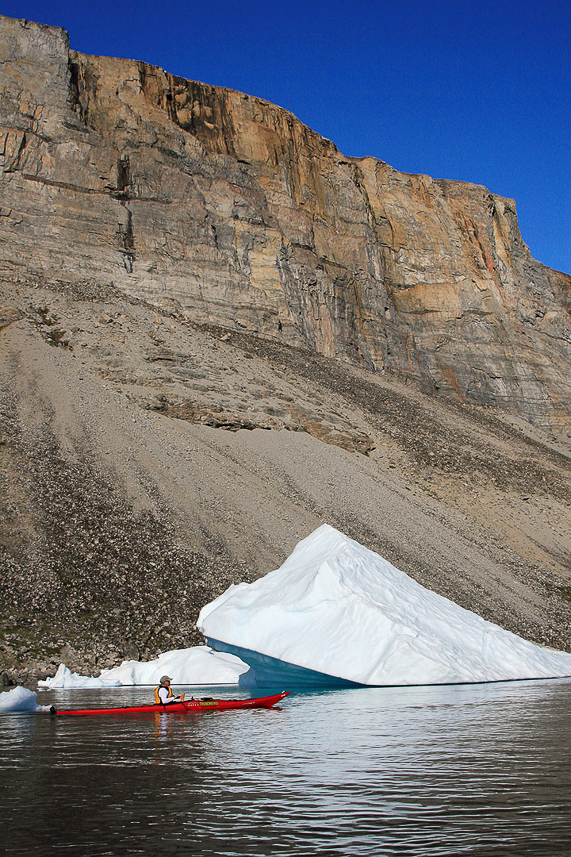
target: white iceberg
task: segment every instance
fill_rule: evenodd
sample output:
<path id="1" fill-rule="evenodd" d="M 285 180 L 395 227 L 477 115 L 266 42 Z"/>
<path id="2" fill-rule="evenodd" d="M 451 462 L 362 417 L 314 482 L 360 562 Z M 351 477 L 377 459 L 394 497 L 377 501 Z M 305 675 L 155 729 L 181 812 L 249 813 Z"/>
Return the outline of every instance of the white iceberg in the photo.
<path id="1" fill-rule="evenodd" d="M 377 554 L 325 524 L 298 544 L 284 565 L 251 584 L 235 585 L 201 610 L 197 625 L 211 647 L 236 655 L 252 667 L 241 679 L 241 683 L 299 686 L 337 685 L 347 683 L 376 686 L 395 686 L 464 683 L 571 676 L 571 654 L 537 646 L 426 589 Z"/>
<path id="2" fill-rule="evenodd" d="M 63 662 L 59 666 L 55 676 L 42 680 L 38 681 L 38 688 L 43 689 L 64 689 L 117 687 L 122 685 L 118 680 L 114 679 L 106 681 L 99 677 L 98 678 L 86 676 L 72 672 Z"/>
<path id="3" fill-rule="evenodd" d="M 50 706 L 42 706 L 37 703 L 37 697 L 36 693 L 23 687 L 19 686 L 8 691 L 0 693 L 0 714 L 11 713 L 50 713 Z"/>
<path id="4" fill-rule="evenodd" d="M 157 659 L 147 662 L 125 661 L 118 667 L 102 670 L 100 676 L 96 678 L 72 673 L 65 664 L 60 664 L 55 677 L 38 682 L 38 686 L 45 689 L 74 688 L 97 688 L 144 685 L 157 685 L 162 674 L 172 676 L 174 685 L 209 685 L 222 684 L 237 685 L 242 674 L 248 671 L 248 666 L 231 654 L 219 653 L 206 646 L 198 646 L 186 649 L 169 651 L 160 655 Z"/>

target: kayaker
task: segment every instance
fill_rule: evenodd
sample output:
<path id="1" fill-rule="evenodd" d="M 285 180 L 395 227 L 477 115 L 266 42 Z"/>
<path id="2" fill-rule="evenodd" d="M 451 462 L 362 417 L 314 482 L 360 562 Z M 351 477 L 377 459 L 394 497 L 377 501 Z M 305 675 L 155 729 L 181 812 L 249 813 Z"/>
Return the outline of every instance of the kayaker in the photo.
<path id="1" fill-rule="evenodd" d="M 160 684 L 155 690 L 154 695 L 156 704 L 163 705 L 183 702 L 185 697 L 184 693 L 179 696 L 174 696 L 173 692 L 170 686 L 172 680 L 171 677 L 165 675 L 160 678 Z"/>

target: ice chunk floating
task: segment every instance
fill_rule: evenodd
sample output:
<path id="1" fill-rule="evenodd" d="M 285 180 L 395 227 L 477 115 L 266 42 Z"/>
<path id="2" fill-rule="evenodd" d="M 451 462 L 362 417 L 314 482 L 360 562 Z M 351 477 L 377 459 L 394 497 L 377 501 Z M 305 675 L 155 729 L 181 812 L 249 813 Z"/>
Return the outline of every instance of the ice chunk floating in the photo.
<path id="1" fill-rule="evenodd" d="M 120 666 L 102 671 L 99 677 L 89 677 L 74 673 L 62 663 L 55 676 L 39 682 L 38 687 L 51 689 L 66 688 L 99 688 L 158 684 L 160 676 L 166 674 L 172 676 L 176 685 L 224 684 L 237 685 L 241 674 L 248 670 L 248 666 L 232 655 L 216 653 L 206 646 L 198 646 L 187 649 L 169 651 L 150 662 L 124 661 Z"/>
<path id="2" fill-rule="evenodd" d="M 571 676 L 571 654 L 534 645 L 423 587 L 377 554 L 325 524 L 298 544 L 283 566 L 251 584 L 235 585 L 200 611 L 198 626 L 212 648 L 236 655 L 252 669 L 240 679 L 256 685 L 329 686 L 344 684 L 395 686 L 483 682 Z"/>
<path id="3" fill-rule="evenodd" d="M 13 713 L 41 713 L 50 713 L 50 706 L 42 706 L 37 703 L 37 696 L 35 692 L 22 687 L 16 687 L 8 691 L 0 693 L 0 714 Z"/>

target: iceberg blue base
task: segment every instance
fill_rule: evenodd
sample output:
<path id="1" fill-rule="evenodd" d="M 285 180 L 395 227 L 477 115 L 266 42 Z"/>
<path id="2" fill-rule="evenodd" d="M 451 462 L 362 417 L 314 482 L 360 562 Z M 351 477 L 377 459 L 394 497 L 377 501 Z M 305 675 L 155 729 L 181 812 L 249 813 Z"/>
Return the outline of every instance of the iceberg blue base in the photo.
<path id="1" fill-rule="evenodd" d="M 207 645 L 216 651 L 229 653 L 238 657 L 251 668 L 239 678 L 239 685 L 247 687 L 259 687 L 266 686 L 277 687 L 317 689 L 325 688 L 364 687 L 362 684 L 298 666 L 251 650 L 210 638 L 206 638 Z"/>

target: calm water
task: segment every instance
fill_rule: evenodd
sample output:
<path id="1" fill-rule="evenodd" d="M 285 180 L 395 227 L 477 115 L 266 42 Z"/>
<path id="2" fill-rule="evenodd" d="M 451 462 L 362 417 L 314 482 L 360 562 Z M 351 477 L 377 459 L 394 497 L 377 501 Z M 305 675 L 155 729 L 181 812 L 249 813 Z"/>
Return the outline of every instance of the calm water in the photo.
<path id="1" fill-rule="evenodd" d="M 571 680 L 432 688 L 342 690 L 292 696 L 277 710 L 137 717 L 51 718 L 46 715 L 5 715 L 0 718 L 0 851 L 9 855 L 198 855 L 429 855 L 571 855 Z M 65 691 L 40 694 L 40 701 L 66 707 L 140 702 L 150 697 L 151 689 Z M 216 695 L 245 696 L 243 690 L 226 691 Z"/>

